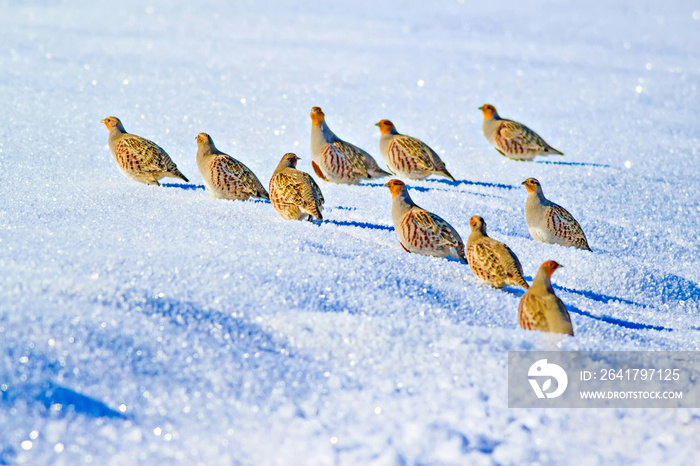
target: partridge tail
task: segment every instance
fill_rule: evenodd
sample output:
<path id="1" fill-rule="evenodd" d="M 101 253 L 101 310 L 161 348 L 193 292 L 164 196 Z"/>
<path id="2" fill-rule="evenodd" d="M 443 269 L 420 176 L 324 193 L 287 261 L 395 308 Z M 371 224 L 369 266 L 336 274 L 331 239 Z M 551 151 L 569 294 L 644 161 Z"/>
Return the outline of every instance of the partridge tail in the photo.
<path id="1" fill-rule="evenodd" d="M 466 255 L 465 248 L 463 247 L 459 248 L 457 248 L 457 252 L 460 260 L 466 264 L 468 264 L 468 260 Z"/>
<path id="2" fill-rule="evenodd" d="M 259 198 L 269 200 L 269 194 L 264 188 L 260 188 L 258 192 L 258 196 Z"/>
<path id="3" fill-rule="evenodd" d="M 563 156 L 564 154 L 560 151 L 550 146 L 548 146 L 543 150 L 549 154 L 561 155 Z"/>
<path id="4" fill-rule="evenodd" d="M 183 174 L 178 170 L 180 169 L 175 168 L 174 170 L 169 173 L 174 177 L 180 178 L 186 182 L 189 182 L 189 179 Z"/>
<path id="5" fill-rule="evenodd" d="M 456 181 L 455 179 L 449 172 L 446 168 L 445 168 L 438 172 L 435 172 L 435 174 L 442 176 L 451 180 L 452 181 Z"/>
<path id="6" fill-rule="evenodd" d="M 378 167 L 371 169 L 373 170 L 368 170 L 368 178 L 372 179 L 376 178 L 380 178 L 388 176 L 391 176 L 391 174 L 377 166 Z"/>
<path id="7" fill-rule="evenodd" d="M 522 276 L 514 276 L 516 277 L 512 277 L 512 284 L 519 286 L 525 289 L 529 289 L 529 285 Z"/>

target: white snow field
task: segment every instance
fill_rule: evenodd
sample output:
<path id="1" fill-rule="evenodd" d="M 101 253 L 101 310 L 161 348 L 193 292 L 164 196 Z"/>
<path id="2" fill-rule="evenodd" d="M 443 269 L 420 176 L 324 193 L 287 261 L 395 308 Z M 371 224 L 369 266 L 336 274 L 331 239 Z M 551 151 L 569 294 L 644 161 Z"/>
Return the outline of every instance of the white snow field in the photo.
<path id="1" fill-rule="evenodd" d="M 621 0 L 563 1 L 250 1 L 0 1 L 0 464 L 412 465 L 609 464 L 699 464 L 700 409 L 508 409 L 507 404 L 507 351 L 512 350 L 697 350 L 700 343 L 700 180 L 700 4 L 696 1 Z M 400 131 L 420 138 L 437 150 L 458 182 L 433 177 L 408 184 L 415 202 L 449 221 L 467 241 L 470 215 L 483 216 L 491 236 L 508 244 L 519 256 L 529 281 L 543 261 L 553 259 L 565 266 L 553 276 L 556 291 L 569 308 L 576 335 L 559 337 L 517 328 L 518 287 L 497 291 L 480 283 L 463 263 L 404 253 L 393 232 L 387 178 L 346 187 L 318 181 L 326 199 L 323 224 L 283 221 L 267 202 L 216 201 L 205 192 L 195 161 L 197 133 L 208 132 L 219 148 L 247 164 L 266 186 L 282 154 L 295 151 L 301 158 L 299 168 L 309 172 L 310 107 L 322 106 L 331 130 L 380 159 L 376 121 L 389 117 Z M 165 178 L 162 188 L 143 185 L 122 176 L 110 154 L 102 118 L 117 115 L 129 131 L 151 139 L 166 149 L 191 182 Z M 593 253 L 540 243 L 531 240 L 523 217 L 526 193 L 520 183 L 530 175 L 539 179 L 548 198 L 567 208 L 584 227 Z M 480 105 L 493 103 L 502 115 L 525 123 L 566 155 L 516 163 L 499 155 L 482 136 Z"/>

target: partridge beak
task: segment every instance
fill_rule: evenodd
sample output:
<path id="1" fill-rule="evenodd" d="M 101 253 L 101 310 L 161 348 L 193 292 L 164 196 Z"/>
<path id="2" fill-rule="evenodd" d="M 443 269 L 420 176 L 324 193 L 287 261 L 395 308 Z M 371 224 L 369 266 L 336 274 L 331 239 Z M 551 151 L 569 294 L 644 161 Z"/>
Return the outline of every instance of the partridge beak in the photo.
<path id="1" fill-rule="evenodd" d="M 101 120 L 99 121 L 104 124 L 105 123 L 105 119 L 103 119 Z"/>
<path id="2" fill-rule="evenodd" d="M 524 181 L 520 184 L 522 185 L 526 185 L 527 184 L 527 180 L 525 181 Z"/>
<path id="3" fill-rule="evenodd" d="M 385 187 L 389 187 L 389 182 L 386 183 L 381 186 Z"/>
<path id="4" fill-rule="evenodd" d="M 379 122 L 378 122 L 373 125 L 378 127 L 380 124 Z"/>
<path id="5" fill-rule="evenodd" d="M 483 106 L 482 106 L 478 108 L 479 110 L 483 111 Z"/>

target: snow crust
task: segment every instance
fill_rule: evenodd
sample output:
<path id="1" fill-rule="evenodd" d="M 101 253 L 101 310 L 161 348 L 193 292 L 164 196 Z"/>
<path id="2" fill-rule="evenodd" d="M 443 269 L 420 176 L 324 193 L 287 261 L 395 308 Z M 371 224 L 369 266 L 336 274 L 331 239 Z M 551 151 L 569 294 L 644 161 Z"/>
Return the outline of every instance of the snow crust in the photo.
<path id="1" fill-rule="evenodd" d="M 577 5 L 553 1 L 320 2 L 44 1 L 0 2 L 0 464 L 585 464 L 697 464 L 700 411 L 696 409 L 512 410 L 507 407 L 507 350 L 697 350 L 700 341 L 699 162 L 700 5 L 689 1 L 592 1 Z M 521 289 L 493 290 L 481 284 L 462 263 L 404 253 L 392 231 L 387 178 L 348 187 L 319 182 L 327 202 L 322 225 L 281 220 L 267 202 L 220 202 L 206 195 L 196 165 L 196 134 L 207 131 L 220 149 L 247 164 L 266 185 L 282 154 L 295 151 L 301 158 L 299 168 L 312 173 L 309 153 L 310 107 L 322 106 L 331 130 L 380 159 L 376 121 L 389 117 L 400 132 L 419 137 L 439 152 L 457 183 L 435 178 L 409 184 L 414 201 L 450 222 L 467 241 L 470 215 L 483 216 L 491 236 L 509 245 L 518 255 L 529 281 L 543 261 L 553 259 L 564 265 L 552 281 L 572 316 L 575 338 L 520 331 L 516 318 Z M 101 118 L 118 115 L 128 131 L 149 138 L 165 148 L 191 183 L 168 179 L 161 188 L 138 184 L 119 174 L 108 148 Z M 546 197 L 570 210 L 585 230 L 593 253 L 534 242 L 524 221 L 525 190 L 519 183 L 531 175 L 541 181 Z M 505 160 L 484 140 L 478 106 L 493 103 L 503 117 L 524 122 L 566 155 L 527 163 Z"/>

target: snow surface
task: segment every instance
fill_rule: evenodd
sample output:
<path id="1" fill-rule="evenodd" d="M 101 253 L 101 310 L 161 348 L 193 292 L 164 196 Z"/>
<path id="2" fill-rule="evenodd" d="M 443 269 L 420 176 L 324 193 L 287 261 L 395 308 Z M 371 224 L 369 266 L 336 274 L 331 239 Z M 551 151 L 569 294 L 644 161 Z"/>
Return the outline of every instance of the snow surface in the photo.
<path id="1" fill-rule="evenodd" d="M 548 0 L 483 2 L 319 1 L 0 1 L 0 464 L 541 464 L 698 464 L 700 409 L 511 410 L 507 406 L 507 350 L 697 350 L 700 339 L 699 176 L 700 118 L 700 5 L 696 1 L 598 0 L 575 4 Z M 566 266 L 554 276 L 556 291 L 571 311 L 576 337 L 557 337 L 518 329 L 516 315 L 521 289 L 493 290 L 479 283 L 462 263 L 404 253 L 391 228 L 390 195 L 380 180 L 349 187 L 320 183 L 327 203 L 322 226 L 281 220 L 267 202 L 219 202 L 205 194 L 195 161 L 197 132 L 209 132 L 219 148 L 246 163 L 266 184 L 283 153 L 292 151 L 302 158 L 298 168 L 309 171 L 310 108 L 321 105 L 334 132 L 379 157 L 376 121 L 390 117 L 401 132 L 420 137 L 440 153 L 458 183 L 435 178 L 409 184 L 414 201 L 449 221 L 467 239 L 471 214 L 485 217 L 490 234 L 516 251 L 530 280 L 543 260 L 553 259 Z M 107 147 L 107 131 L 99 121 L 110 114 L 121 118 L 127 130 L 154 140 L 167 150 L 191 183 L 168 179 L 162 188 L 142 185 L 120 175 Z M 539 179 L 548 198 L 568 208 L 586 230 L 593 253 L 533 242 L 524 222 L 525 190 L 518 184 L 530 175 Z M 567 155 L 524 163 L 505 160 L 484 140 L 478 106 L 493 103 L 504 117 L 523 121 Z"/>

